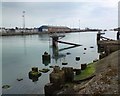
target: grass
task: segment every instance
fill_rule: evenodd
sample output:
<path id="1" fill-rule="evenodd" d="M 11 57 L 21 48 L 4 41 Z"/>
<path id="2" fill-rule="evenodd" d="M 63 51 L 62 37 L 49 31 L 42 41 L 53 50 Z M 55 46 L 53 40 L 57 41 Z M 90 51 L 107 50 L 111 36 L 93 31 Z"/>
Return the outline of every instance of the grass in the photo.
<path id="1" fill-rule="evenodd" d="M 82 72 L 78 75 L 75 75 L 74 78 L 74 80 L 81 80 L 86 78 L 92 75 L 95 71 L 95 64 L 93 63 L 89 63 L 91 64 L 88 64 L 86 69 L 81 71 Z"/>

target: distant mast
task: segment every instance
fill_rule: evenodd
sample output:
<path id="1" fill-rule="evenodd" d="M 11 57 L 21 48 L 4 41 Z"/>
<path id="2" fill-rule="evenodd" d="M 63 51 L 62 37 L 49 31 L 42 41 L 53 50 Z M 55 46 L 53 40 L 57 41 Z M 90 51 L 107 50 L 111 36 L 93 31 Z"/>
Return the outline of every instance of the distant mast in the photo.
<path id="1" fill-rule="evenodd" d="M 23 30 L 25 33 L 25 11 L 23 11 L 23 16 L 22 14 L 23 20 Z"/>

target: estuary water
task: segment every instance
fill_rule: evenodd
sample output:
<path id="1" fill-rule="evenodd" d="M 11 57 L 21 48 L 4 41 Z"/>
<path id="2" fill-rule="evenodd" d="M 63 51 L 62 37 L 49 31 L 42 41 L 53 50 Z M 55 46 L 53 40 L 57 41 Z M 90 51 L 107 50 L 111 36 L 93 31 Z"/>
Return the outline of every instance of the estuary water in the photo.
<path id="1" fill-rule="evenodd" d="M 71 45 L 63 44 L 58 44 L 58 48 L 53 48 L 52 45 L 52 40 L 49 36 L 48 34 L 35 35 L 23 36 L 10 36 L 0 37 L 2 40 L 2 85 L 10 85 L 10 88 L 8 89 L 3 89 L 2 92 L 4 94 L 44 94 L 44 88 L 45 84 L 49 83 L 49 74 L 54 70 L 48 67 L 52 65 L 52 66 L 57 65 L 61 67 L 69 66 L 70 67 L 76 68 L 80 68 L 80 64 L 93 62 L 92 61 L 95 59 L 97 59 L 99 58 L 99 54 L 97 50 L 96 36 L 97 32 L 83 32 L 79 33 L 66 33 L 64 38 L 61 38 L 60 41 L 70 42 L 82 45 L 77 47 L 71 48 Z M 42 75 L 37 80 L 33 82 L 33 80 L 29 79 L 29 78 L 28 74 L 32 67 L 37 67 L 40 69 L 44 68 L 48 68 L 51 70 L 47 73 L 42 73 Z M 42 56 L 46 50 L 51 56 L 51 62 L 48 64 L 43 64 L 42 60 Z M 114 32 L 106 32 L 105 36 L 114 39 L 116 38 L 116 33 Z M 76 61 L 74 57 L 78 56 L 80 57 L 80 61 Z M 62 62 L 68 62 L 68 65 L 62 65 Z M 17 78 L 21 78 L 24 80 L 20 81 L 17 81 Z M 87 48 L 87 50 L 84 50 L 84 48 Z M 89 48 L 92 46 L 93 46 L 93 48 Z"/>

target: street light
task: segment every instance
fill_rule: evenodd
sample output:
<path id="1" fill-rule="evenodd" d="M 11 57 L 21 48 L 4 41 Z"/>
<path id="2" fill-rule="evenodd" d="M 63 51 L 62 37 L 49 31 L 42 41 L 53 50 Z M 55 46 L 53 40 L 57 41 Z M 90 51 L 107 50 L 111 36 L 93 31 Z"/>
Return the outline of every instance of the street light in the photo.
<path id="1" fill-rule="evenodd" d="M 23 11 L 23 16 L 22 14 L 23 20 L 23 29 L 25 32 L 25 11 Z"/>

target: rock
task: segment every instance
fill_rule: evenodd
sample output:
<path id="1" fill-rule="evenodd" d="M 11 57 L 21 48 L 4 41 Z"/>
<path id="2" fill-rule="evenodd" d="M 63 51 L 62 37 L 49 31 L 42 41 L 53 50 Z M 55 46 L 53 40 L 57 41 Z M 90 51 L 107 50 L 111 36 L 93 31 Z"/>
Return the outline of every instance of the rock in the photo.
<path id="1" fill-rule="evenodd" d="M 22 81 L 24 79 L 22 78 L 17 78 L 17 81 Z"/>
<path id="2" fill-rule="evenodd" d="M 80 57 L 76 57 L 76 61 L 79 61 L 80 59 Z"/>
<path id="3" fill-rule="evenodd" d="M 92 45 L 90 48 L 94 48 Z"/>
<path id="4" fill-rule="evenodd" d="M 49 69 L 43 69 L 38 71 L 40 71 L 41 72 L 46 73 L 51 70 Z"/>
<path id="5" fill-rule="evenodd" d="M 54 68 L 54 66 L 49 66 L 50 68 Z"/>
<path id="6" fill-rule="evenodd" d="M 84 48 L 84 50 L 87 50 L 87 48 Z"/>
<path id="7" fill-rule="evenodd" d="M 99 59 L 95 59 L 94 61 L 93 59 L 93 62 L 97 62 L 98 60 Z"/>
<path id="8" fill-rule="evenodd" d="M 62 65 L 67 65 L 68 63 L 67 62 L 63 62 Z"/>
<path id="9" fill-rule="evenodd" d="M 2 88 L 5 89 L 11 88 L 10 87 L 10 85 L 3 85 Z"/>
<path id="10" fill-rule="evenodd" d="M 72 53 L 68 52 L 65 54 L 69 55 Z"/>

